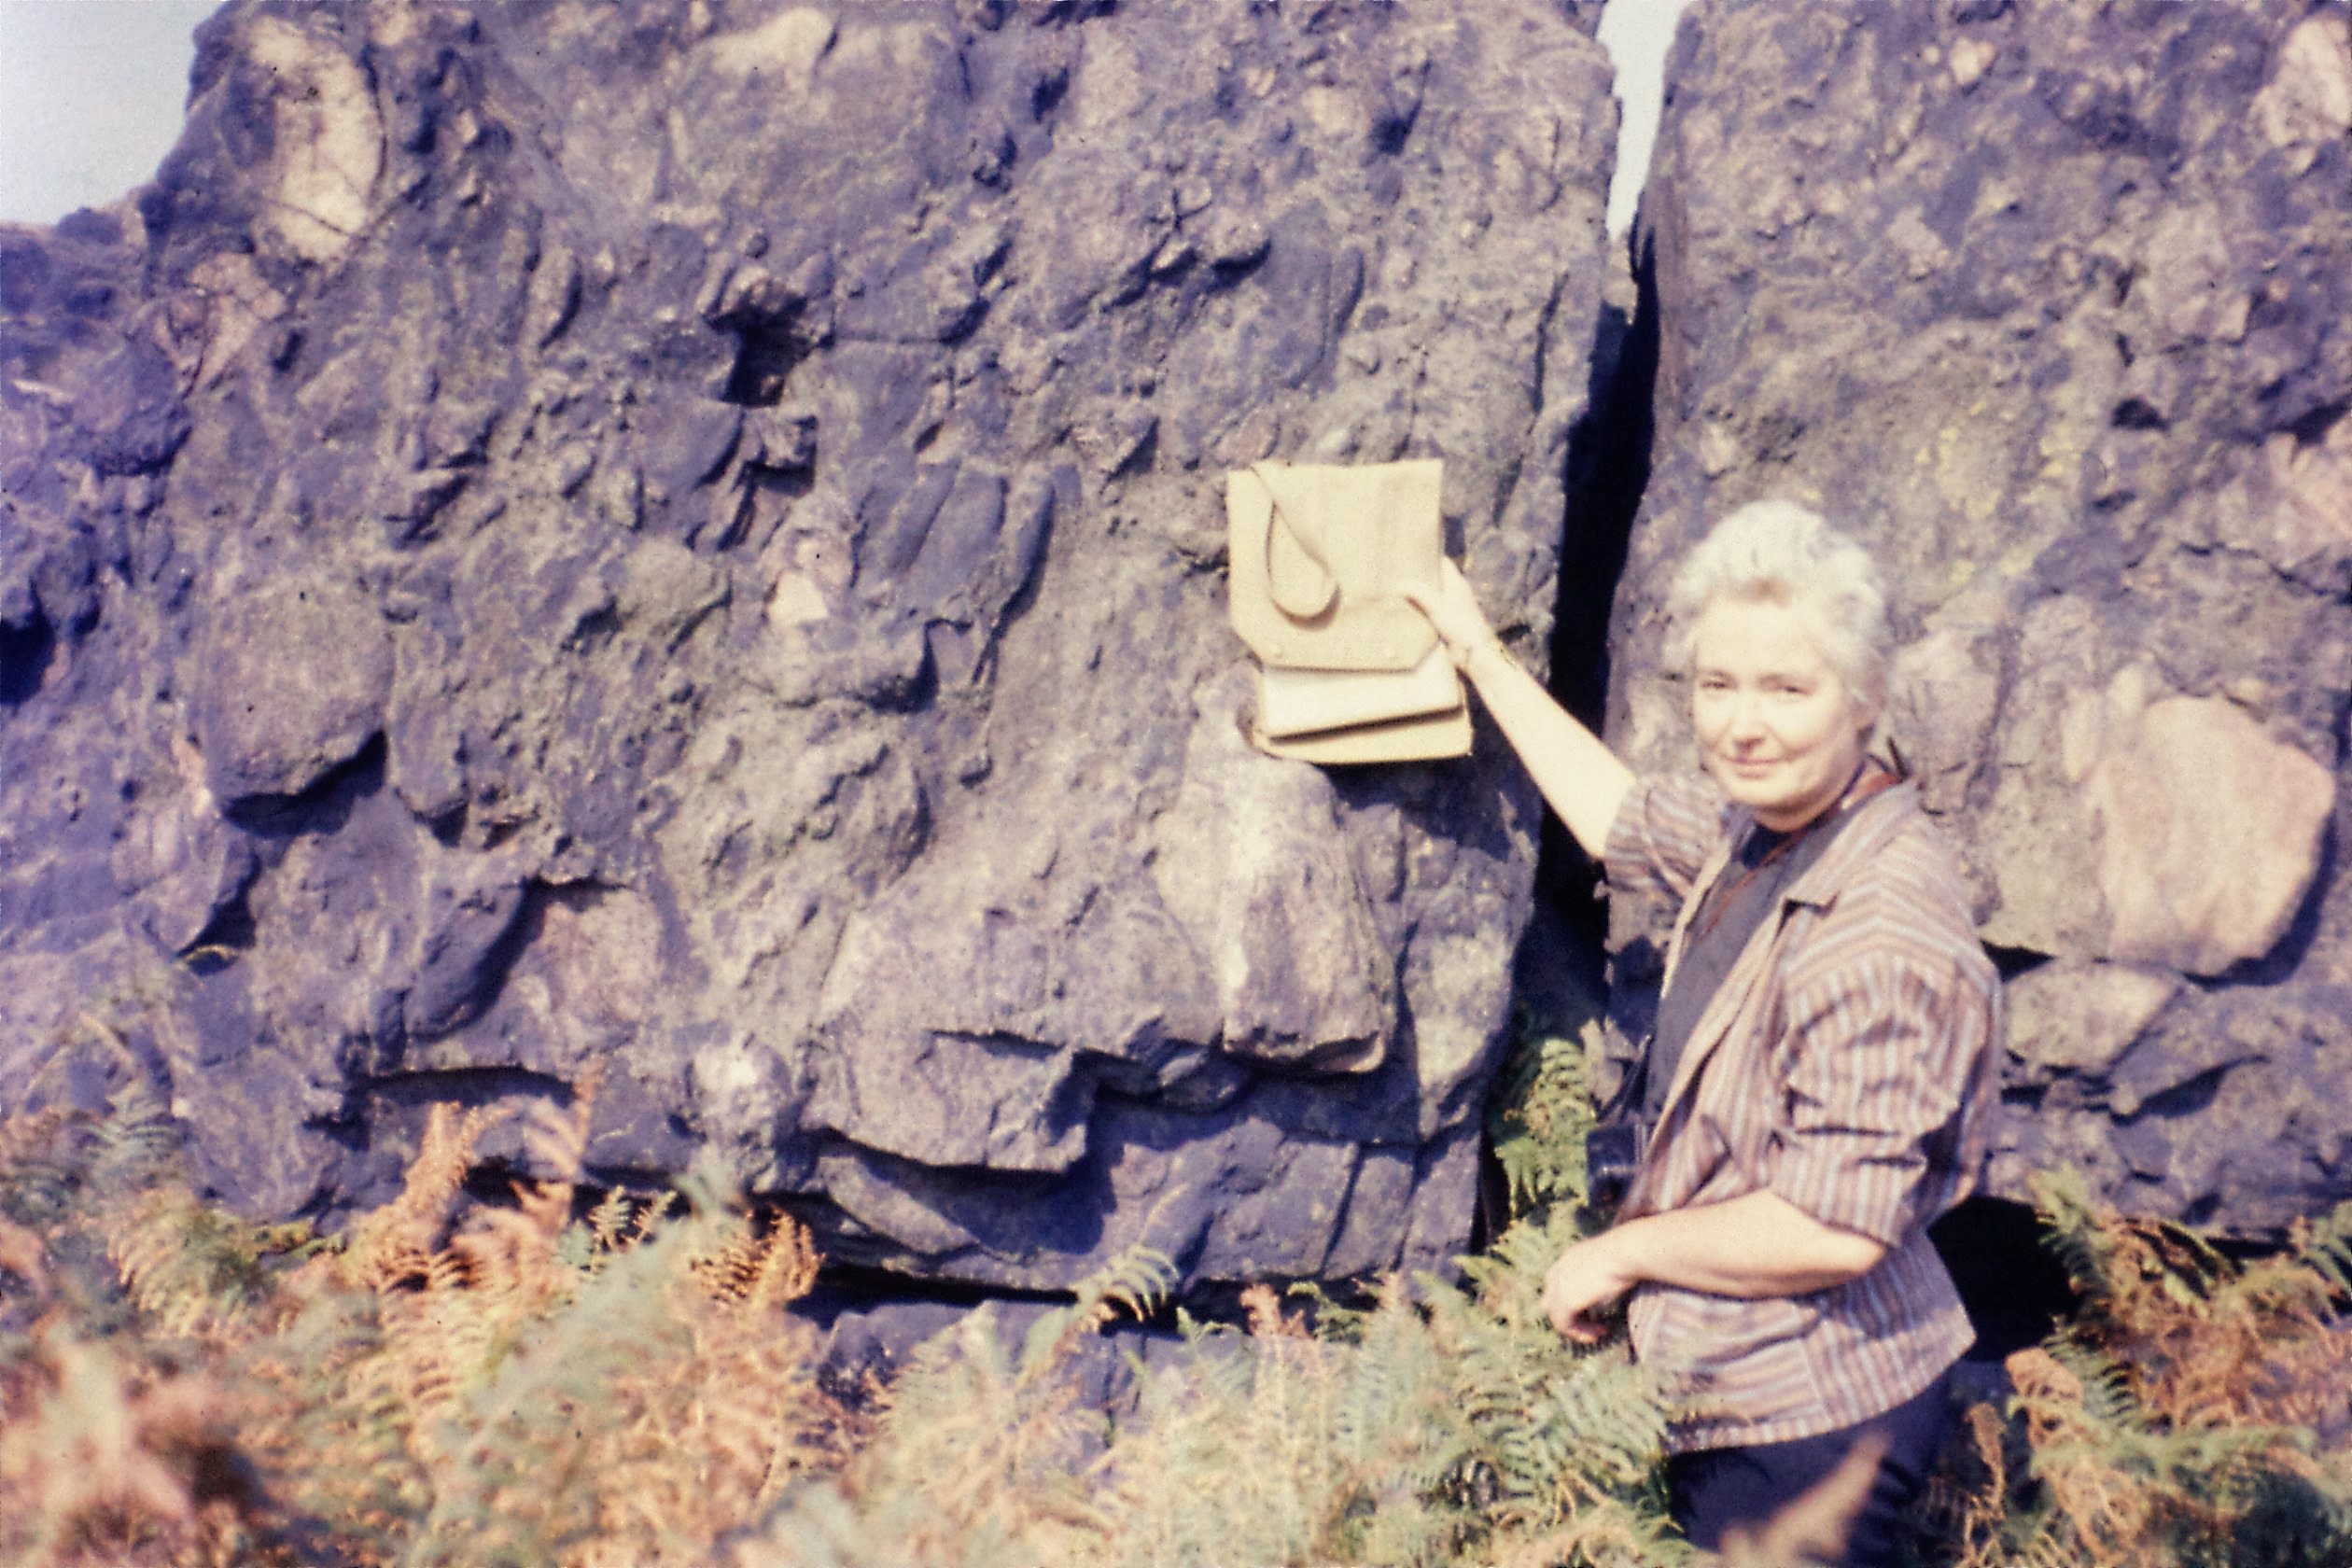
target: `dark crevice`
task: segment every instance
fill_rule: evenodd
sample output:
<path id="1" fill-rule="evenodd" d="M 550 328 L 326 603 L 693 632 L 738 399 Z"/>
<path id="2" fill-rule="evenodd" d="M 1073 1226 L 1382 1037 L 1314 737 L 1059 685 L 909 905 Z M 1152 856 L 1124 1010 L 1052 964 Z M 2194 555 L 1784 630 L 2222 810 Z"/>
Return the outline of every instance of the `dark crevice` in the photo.
<path id="1" fill-rule="evenodd" d="M 1572 431 L 1566 461 L 1564 528 L 1550 657 L 1550 689 L 1565 708 L 1596 733 L 1602 732 L 1610 677 L 1609 623 L 1635 520 L 1650 477 L 1654 393 L 1659 345 L 1658 299 L 1649 250 L 1645 244 L 1635 267 L 1635 309 L 1630 317 L 1617 304 L 1604 304 L 1595 328 L 1585 414 Z M 1585 986 L 1597 995 L 1607 917 L 1598 896 L 1598 870 L 1551 813 L 1545 814 L 1536 884 L 1537 929 L 1547 926 L 1576 960 Z"/>
<path id="2" fill-rule="evenodd" d="M 469 816 L 466 803 L 461 800 L 438 809 L 433 815 L 421 819 L 436 841 L 445 848 L 456 848 L 462 844 Z"/>
<path id="3" fill-rule="evenodd" d="M 379 792 L 385 783 L 387 749 L 385 735 L 379 731 L 351 759 L 330 770 L 309 787 L 293 795 L 257 794 L 237 801 L 224 808 L 223 816 L 231 823 L 259 837 L 285 839 L 307 834 L 330 835 L 343 830 L 358 803 Z"/>
<path id="4" fill-rule="evenodd" d="M 2191 1199 L 2182 1209 L 2180 1224 L 2191 1230 L 2208 1229 L 2218 1224 L 2222 1195 L 2217 1192 L 2206 1192 Z"/>
<path id="5" fill-rule="evenodd" d="M 1634 269 L 1635 310 L 1630 318 L 1614 304 L 1604 304 L 1596 329 L 1589 380 L 1587 412 L 1571 434 L 1566 478 L 1567 527 L 1562 545 L 1559 600 L 1551 649 L 1553 692 L 1577 718 L 1597 731 L 1602 726 L 1610 674 L 1608 634 L 1611 613 L 1637 514 L 1650 477 L 1654 392 L 1659 355 L 1659 313 L 1650 243 L 1645 239 Z"/>
<path id="6" fill-rule="evenodd" d="M 250 951 L 256 940 L 257 929 L 250 910 L 247 890 L 240 890 L 235 897 L 223 903 L 183 951 L 189 970 L 200 976 L 218 973 Z"/>
<path id="7" fill-rule="evenodd" d="M 47 618 L 36 613 L 27 625 L 0 627 L 0 705 L 14 706 L 22 704 L 40 690 L 53 653 L 55 640 Z"/>
<path id="8" fill-rule="evenodd" d="M 554 1075 L 520 1067 L 485 1066 L 406 1071 L 383 1076 L 356 1078 L 351 1085 L 352 1097 L 403 1107 L 426 1107 L 445 1102 L 469 1109 L 522 1097 L 549 1099 L 560 1106 L 569 1107 L 576 1094 L 570 1082 Z"/>
<path id="9" fill-rule="evenodd" d="M 2003 981 L 2011 981 L 2051 961 L 2051 955 L 2031 949 L 1986 944 L 1984 948 Z"/>
<path id="10" fill-rule="evenodd" d="M 723 397 L 727 402 L 749 406 L 772 406 L 779 402 L 791 372 L 813 352 L 813 346 L 791 323 L 777 327 L 746 327 L 738 329 L 739 349 Z"/>
<path id="11" fill-rule="evenodd" d="M 2300 446 L 2310 447 L 2322 443 L 2331 429 L 2352 411 L 2352 401 L 2338 401 L 2314 409 L 2286 426 L 2285 429 L 2294 437 Z"/>
<path id="12" fill-rule="evenodd" d="M 469 1007 L 462 1009 L 450 1027 L 454 1030 L 489 1012 L 497 1003 L 515 964 L 542 931 L 549 889 L 534 879 L 525 883 L 513 917 L 489 946 L 480 964 Z"/>
<path id="13" fill-rule="evenodd" d="M 2171 1122 L 2197 1115 L 2210 1108 L 2227 1076 L 2234 1070 L 2262 1058 L 2256 1057 L 2228 1061 L 2210 1068 L 2179 1084 L 2147 1096 L 2134 1115 L 2118 1119 L 2129 1126 L 2149 1118 Z"/>
<path id="14" fill-rule="evenodd" d="M 993 1301 L 1029 1302 L 1050 1307 L 1069 1306 L 1076 1299 L 1073 1293 L 974 1282 L 941 1277 L 927 1278 L 871 1265 L 828 1263 L 823 1267 L 819 1287 L 802 1303 L 802 1310 L 823 1327 L 841 1312 L 883 1303 L 919 1302 L 971 1309 Z"/>
<path id="15" fill-rule="evenodd" d="M 836 1262 L 828 1254 L 821 1265 L 815 1289 L 793 1307 L 795 1313 L 828 1330 L 846 1314 L 887 1307 L 931 1307 L 966 1311 L 997 1303 L 1044 1309 L 1066 1308 L 1077 1299 L 1073 1292 L 969 1281 L 942 1276 L 918 1276 L 871 1264 Z M 1179 1309 L 1192 1321 L 1241 1323 L 1250 1316 L 1242 1296 L 1262 1281 L 1205 1280 L 1152 1305 L 1149 1311 L 1122 1319 L 1122 1327 L 1131 1333 L 1173 1335 L 1180 1327 Z M 1319 1281 L 1314 1294 L 1284 1302 L 1286 1314 L 1312 1321 L 1318 1306 L 1365 1311 L 1377 1304 L 1377 1293 L 1361 1281 Z M 775 1211 L 787 1214 L 796 1206 L 787 1205 Z M 1279 1292 L 1285 1281 L 1268 1281 Z"/>
<path id="16" fill-rule="evenodd" d="M 2017 1351 L 2041 1342 L 2076 1310 L 2077 1297 L 2063 1266 L 2045 1245 L 2042 1223 L 2031 1206 L 1981 1196 L 1968 1199 L 1933 1224 L 1928 1233 L 1960 1295 L 1978 1337 L 1969 1357 L 1996 1363 Z"/>

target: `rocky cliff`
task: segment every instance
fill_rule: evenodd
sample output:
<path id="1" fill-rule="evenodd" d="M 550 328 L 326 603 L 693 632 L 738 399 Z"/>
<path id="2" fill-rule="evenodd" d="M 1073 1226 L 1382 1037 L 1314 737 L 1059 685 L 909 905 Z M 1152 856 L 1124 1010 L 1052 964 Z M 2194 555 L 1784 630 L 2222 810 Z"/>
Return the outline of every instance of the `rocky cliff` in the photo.
<path id="1" fill-rule="evenodd" d="M 1248 669 L 1223 617 L 1223 474 L 1250 461 L 1443 457 L 1449 534 L 1537 661 L 1551 632 L 1570 433 L 1584 414 L 1607 263 L 1601 219 L 1617 117 L 1589 7 L 1509 0 L 1466 8 L 1368 3 L 384 3 L 232 5 L 203 31 L 185 140 L 135 206 L 0 236 L 7 373 L 0 410 L 0 1075 L 13 1106 L 91 1096 L 133 1071 L 168 1086 L 213 1191 L 252 1211 L 333 1214 L 385 1195 L 431 1099 L 559 1100 L 601 1073 L 592 1162 L 610 1181 L 656 1179 L 703 1161 L 814 1218 L 833 1256 L 989 1284 L 1052 1289 L 1141 1242 L 1206 1281 L 1436 1265 L 1468 1241 L 1481 1097 L 1496 1061 L 1533 874 L 1535 803 L 1490 735 L 1474 763 L 1326 772 L 1256 756 L 1239 736 Z"/>
<path id="2" fill-rule="evenodd" d="M 2072 1159 L 2129 1205 L 2260 1233 L 2352 1191 L 2340 1106 L 2352 1092 L 2352 875 L 2342 865 L 2352 608 L 2352 49 L 2341 4 L 1701 4 L 1687 21 L 1637 246 L 1644 308 L 1627 333 L 1600 224 L 1616 119 L 1588 5 L 902 3 L 385 4 L 231 6 L 204 31 L 184 143 L 135 204 L 0 237 L 0 1073 L 11 1105 L 94 1099 L 133 1074 L 168 1088 L 215 1193 L 257 1212 L 335 1215 L 385 1195 L 431 1100 L 563 1100 L 597 1074 L 596 1174 L 655 1182 L 702 1162 L 815 1220 L 834 1257 L 986 1285 L 1050 1290 L 1144 1242 L 1201 1282 L 1436 1264 L 1468 1240 L 1478 1129 L 1532 902 L 1536 803 L 1488 730 L 1472 763 L 1325 771 L 1263 759 L 1240 741 L 1249 669 L 1223 618 L 1223 474 L 1254 459 L 1445 458 L 1448 534 L 1521 652 L 1589 701 L 1606 668 L 1612 738 L 1644 763 L 1687 765 L 1677 683 L 1655 666 L 1665 574 L 1713 518 L 1754 496 L 1799 496 L 1872 541 L 1896 580 L 1905 693 L 1894 734 L 1963 849 L 2012 1007 L 1996 1191 Z M 1621 1011 L 1639 1011 L 1645 912 L 1613 911 Z M 1608 649 L 1582 637 L 1624 555 Z M 1611 509 L 1653 467 L 1629 541 Z"/>
<path id="3" fill-rule="evenodd" d="M 2344 865 L 2345 737 L 2352 667 L 2352 13 L 2340 4 L 1769 4 L 1705 2 L 1685 20 L 1642 226 L 1660 315 L 1655 464 L 1616 609 L 1614 732 L 1636 755 L 1664 765 L 1683 757 L 1679 691 L 1655 671 L 1665 579 L 1711 518 L 1759 495 L 1799 497 L 1872 542 L 1896 579 L 1904 639 L 1896 737 L 1967 858 L 1983 933 L 2009 972 L 2011 1072 L 1993 1184 L 2018 1197 L 2035 1168 L 2072 1160 L 2129 1207 L 2257 1232 L 2352 1195 L 2352 870 Z M 1639 912 L 1617 912 L 1629 992 L 1646 966 Z"/>

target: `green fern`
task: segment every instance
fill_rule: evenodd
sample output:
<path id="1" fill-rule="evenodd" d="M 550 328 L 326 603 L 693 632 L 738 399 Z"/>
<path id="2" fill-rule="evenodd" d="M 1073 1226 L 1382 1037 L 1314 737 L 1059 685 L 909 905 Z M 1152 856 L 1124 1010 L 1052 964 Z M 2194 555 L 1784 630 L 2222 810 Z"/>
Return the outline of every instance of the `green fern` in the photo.
<path id="1" fill-rule="evenodd" d="M 1598 999 L 1587 999 L 1573 1017 L 1565 1020 L 1544 1019 L 1523 1013 L 1517 1019 L 1516 1038 L 1489 1106 L 1489 1146 L 1505 1179 L 1508 1220 L 1519 1218 L 1554 1204 L 1582 1205 L 1589 1197 L 1584 1140 L 1596 1120 L 1589 1067 L 1602 1052 L 1604 1031 Z"/>
<path id="2" fill-rule="evenodd" d="M 1464 1262 L 1476 1296 L 1433 1300 L 1433 1326 L 1455 1365 L 1459 1487 L 1482 1500 L 1506 1532 L 1540 1542 L 1605 1519 L 1610 1527 L 1595 1538 L 1617 1543 L 1602 1561 L 1671 1561 L 1679 1548 L 1668 1533 L 1657 1477 L 1668 1411 L 1657 1368 L 1634 1364 L 1620 1343 L 1596 1351 L 1572 1346 L 1552 1330 L 1541 1309 L 1541 1281 L 1551 1261 L 1580 1234 L 1575 1215 L 1557 1208 L 1539 1221 L 1525 1221 L 1505 1232 L 1486 1257 Z"/>
<path id="3" fill-rule="evenodd" d="M 1072 1304 L 1043 1315 L 1031 1324 L 1025 1337 L 1018 1373 L 1024 1380 L 1057 1376 L 1079 1342 L 1123 1316 L 1147 1320 L 1166 1298 L 1179 1274 L 1171 1259 L 1155 1248 L 1138 1246 L 1124 1253 L 1078 1283 Z"/>
<path id="4" fill-rule="evenodd" d="M 2323 1278 L 2339 1298 L 2352 1298 L 2352 1202 L 2345 1202 L 2328 1214 L 2299 1228 L 2291 1253 L 2297 1263 Z"/>
<path id="5" fill-rule="evenodd" d="M 2092 1192 L 2088 1176 L 2080 1169 L 2070 1166 L 2036 1173 L 2029 1182 L 2045 1246 L 2059 1259 L 2077 1293 L 2093 1300 L 2113 1295 L 2112 1271 L 2117 1249 L 2115 1239 Z"/>

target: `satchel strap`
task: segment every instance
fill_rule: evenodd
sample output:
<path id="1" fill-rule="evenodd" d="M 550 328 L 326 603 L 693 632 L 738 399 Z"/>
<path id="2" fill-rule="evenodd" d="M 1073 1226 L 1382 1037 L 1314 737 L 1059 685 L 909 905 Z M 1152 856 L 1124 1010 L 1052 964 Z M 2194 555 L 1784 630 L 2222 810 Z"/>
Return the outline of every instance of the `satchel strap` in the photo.
<path id="1" fill-rule="evenodd" d="M 1339 594 L 1339 582 L 1330 567 L 1321 542 L 1293 523 L 1281 501 L 1281 488 L 1262 462 L 1251 469 L 1266 486 L 1271 499 L 1263 543 L 1266 576 L 1270 598 L 1284 614 L 1296 621 L 1311 620 L 1328 611 Z M 1276 537 L 1279 532 L 1297 555 L 1303 557 L 1312 573 L 1303 575 L 1289 562 L 1277 561 Z"/>

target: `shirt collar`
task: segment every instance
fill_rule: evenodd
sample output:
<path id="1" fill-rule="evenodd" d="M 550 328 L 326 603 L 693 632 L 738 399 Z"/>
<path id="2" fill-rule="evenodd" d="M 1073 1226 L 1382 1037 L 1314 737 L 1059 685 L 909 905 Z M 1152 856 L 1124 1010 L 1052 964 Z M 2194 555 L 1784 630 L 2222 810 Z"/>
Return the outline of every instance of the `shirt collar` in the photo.
<path id="1" fill-rule="evenodd" d="M 1784 902 L 1823 906 L 1830 904 L 1859 864 L 1880 852 L 1887 842 L 1921 810 L 1917 786 L 1907 778 L 1883 790 L 1853 808 L 1854 816 L 1840 831 L 1820 858 L 1791 884 L 1783 895 Z"/>

